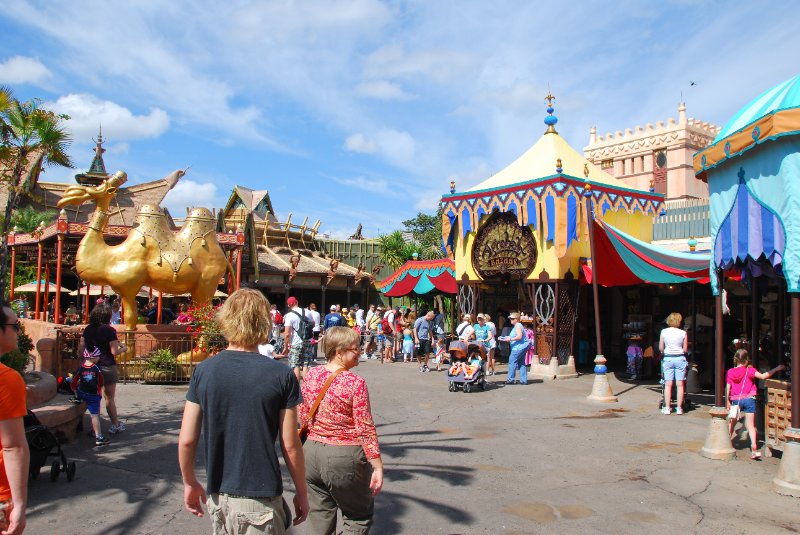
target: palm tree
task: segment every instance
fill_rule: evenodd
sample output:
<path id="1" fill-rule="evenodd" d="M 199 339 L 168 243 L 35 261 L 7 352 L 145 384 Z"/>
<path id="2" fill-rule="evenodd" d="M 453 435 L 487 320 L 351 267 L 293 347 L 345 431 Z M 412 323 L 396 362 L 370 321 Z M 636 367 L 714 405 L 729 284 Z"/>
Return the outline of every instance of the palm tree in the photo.
<path id="1" fill-rule="evenodd" d="M 0 181 L 7 190 L 8 194 L 0 230 L 0 289 L 5 287 L 8 269 L 7 260 L 8 253 L 7 238 L 12 219 L 11 215 L 18 205 L 20 194 L 24 191 L 28 177 L 37 172 L 43 165 L 53 166 L 73 167 L 72 162 L 67 152 L 71 137 L 61 122 L 70 118 L 65 115 L 59 115 L 40 107 L 40 101 L 36 99 L 22 103 L 14 98 L 9 89 L 0 88 Z"/>
<path id="2" fill-rule="evenodd" d="M 12 215 L 12 221 L 11 226 L 19 232 L 26 233 L 31 233 L 35 231 L 41 223 L 48 225 L 54 221 L 58 212 L 51 210 L 39 210 L 31 206 L 26 206 L 15 210 Z"/>
<path id="3" fill-rule="evenodd" d="M 395 231 L 390 234 L 378 236 L 377 239 L 381 249 L 381 259 L 394 270 L 398 269 L 402 264 L 411 259 L 415 249 L 414 245 L 405 241 L 400 231 Z"/>

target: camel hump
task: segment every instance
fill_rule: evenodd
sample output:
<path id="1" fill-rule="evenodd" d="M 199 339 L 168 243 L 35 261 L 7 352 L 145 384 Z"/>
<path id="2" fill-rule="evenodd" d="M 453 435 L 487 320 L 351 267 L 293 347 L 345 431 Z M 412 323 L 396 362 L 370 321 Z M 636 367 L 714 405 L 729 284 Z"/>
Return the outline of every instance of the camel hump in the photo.
<path id="1" fill-rule="evenodd" d="M 163 210 L 159 206 L 152 204 L 142 204 L 137 210 L 136 215 L 139 216 L 141 215 L 146 217 L 150 217 L 154 216 L 163 218 L 164 216 Z"/>
<path id="2" fill-rule="evenodd" d="M 208 221 L 215 225 L 216 220 L 210 209 L 202 207 L 195 207 L 190 209 L 186 217 L 186 221 L 192 220 L 201 221 Z"/>

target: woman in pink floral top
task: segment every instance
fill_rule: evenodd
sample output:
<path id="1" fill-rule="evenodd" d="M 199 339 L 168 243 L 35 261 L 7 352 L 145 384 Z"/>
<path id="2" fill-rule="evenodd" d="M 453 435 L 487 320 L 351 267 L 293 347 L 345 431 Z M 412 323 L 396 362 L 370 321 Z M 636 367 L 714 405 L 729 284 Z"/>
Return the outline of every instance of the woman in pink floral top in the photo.
<path id="1" fill-rule="evenodd" d="M 309 423 L 309 431 L 304 450 L 310 507 L 308 519 L 315 534 L 332 534 L 336 532 L 337 510 L 341 510 L 345 533 L 368 533 L 373 523 L 374 497 L 381 490 L 383 482 L 383 468 L 376 431 L 371 412 L 368 389 L 364 379 L 348 371 L 359 364 L 360 338 L 355 330 L 343 327 L 332 327 L 323 335 L 327 364 L 314 368 L 305 375 L 302 387 L 303 402 L 299 407 L 300 426 Z M 340 369 L 320 404 L 312 421 L 308 422 L 309 412 L 327 380 Z"/>

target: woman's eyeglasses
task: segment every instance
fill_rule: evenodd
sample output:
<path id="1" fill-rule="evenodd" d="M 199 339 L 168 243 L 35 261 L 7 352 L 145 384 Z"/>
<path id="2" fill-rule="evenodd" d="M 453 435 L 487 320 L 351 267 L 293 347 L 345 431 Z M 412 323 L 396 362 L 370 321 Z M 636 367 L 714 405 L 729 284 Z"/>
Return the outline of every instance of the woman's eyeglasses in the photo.
<path id="1" fill-rule="evenodd" d="M 18 322 L 14 322 L 16 323 L 10 323 L 2 324 L 3 326 L 7 326 L 11 327 L 14 331 L 19 332 L 20 330 L 20 323 Z"/>

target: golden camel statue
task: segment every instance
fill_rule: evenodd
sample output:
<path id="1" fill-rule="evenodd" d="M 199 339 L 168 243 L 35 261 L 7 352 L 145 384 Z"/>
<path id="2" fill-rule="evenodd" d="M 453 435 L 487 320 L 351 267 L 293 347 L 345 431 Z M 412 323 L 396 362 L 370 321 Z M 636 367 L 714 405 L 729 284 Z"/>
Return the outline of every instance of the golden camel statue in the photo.
<path id="1" fill-rule="evenodd" d="M 79 205 L 92 199 L 95 203 L 96 209 L 89 224 L 89 228 L 78 247 L 75 260 L 77 273 L 81 279 L 92 284 L 110 286 L 121 298 L 124 309 L 123 323 L 128 331 L 135 331 L 137 322 L 136 295 L 144 284 L 163 292 L 175 294 L 190 293 L 196 306 L 210 301 L 226 269 L 234 274 L 216 238 L 214 217 L 207 208 L 192 208 L 179 232 L 174 233 L 169 229 L 164 214 L 157 205 L 142 205 L 137 212 L 134 224 L 125 241 L 115 246 L 106 245 L 103 234 L 108 224 L 109 205 L 119 188 L 127 179 L 126 172 L 119 171 L 96 187 L 70 186 L 58 204 L 59 208 L 69 205 Z"/>

